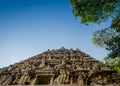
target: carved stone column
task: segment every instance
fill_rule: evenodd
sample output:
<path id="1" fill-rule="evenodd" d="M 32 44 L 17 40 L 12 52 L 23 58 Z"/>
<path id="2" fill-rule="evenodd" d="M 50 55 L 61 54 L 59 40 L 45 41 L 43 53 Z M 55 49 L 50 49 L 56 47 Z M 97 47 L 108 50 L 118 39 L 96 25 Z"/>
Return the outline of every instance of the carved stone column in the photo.
<path id="1" fill-rule="evenodd" d="M 53 85 L 54 76 L 52 76 L 50 81 L 50 85 Z"/>
<path id="2" fill-rule="evenodd" d="M 70 80 L 70 85 L 73 85 L 73 77 L 71 77 Z"/>

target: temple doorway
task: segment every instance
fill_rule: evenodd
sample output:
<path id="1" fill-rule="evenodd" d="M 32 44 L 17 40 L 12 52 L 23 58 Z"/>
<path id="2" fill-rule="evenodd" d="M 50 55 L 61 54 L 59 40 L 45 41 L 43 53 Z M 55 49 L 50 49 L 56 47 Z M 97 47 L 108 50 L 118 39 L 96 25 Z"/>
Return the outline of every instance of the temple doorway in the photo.
<path id="1" fill-rule="evenodd" d="M 46 85 L 50 84 L 51 78 L 51 76 L 37 76 L 37 81 L 36 79 L 35 85 Z"/>

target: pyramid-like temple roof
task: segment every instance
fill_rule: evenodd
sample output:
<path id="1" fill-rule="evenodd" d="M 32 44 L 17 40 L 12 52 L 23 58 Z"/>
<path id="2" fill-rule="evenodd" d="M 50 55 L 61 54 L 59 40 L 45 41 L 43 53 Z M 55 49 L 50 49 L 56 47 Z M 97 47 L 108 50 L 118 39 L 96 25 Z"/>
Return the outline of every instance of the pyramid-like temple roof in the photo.
<path id="1" fill-rule="evenodd" d="M 10 67 L 5 67 L 0 69 L 0 85 L 42 85 L 46 84 L 51 85 L 65 84 L 74 85 L 78 85 L 82 86 L 87 85 L 112 85 L 117 84 L 115 85 L 120 85 L 120 75 L 115 71 L 109 68 L 109 67 L 98 60 L 95 59 L 89 55 L 81 51 L 77 48 L 76 50 L 70 49 L 66 49 L 63 47 L 59 49 L 48 50 L 42 53 L 22 61 L 9 66 Z"/>

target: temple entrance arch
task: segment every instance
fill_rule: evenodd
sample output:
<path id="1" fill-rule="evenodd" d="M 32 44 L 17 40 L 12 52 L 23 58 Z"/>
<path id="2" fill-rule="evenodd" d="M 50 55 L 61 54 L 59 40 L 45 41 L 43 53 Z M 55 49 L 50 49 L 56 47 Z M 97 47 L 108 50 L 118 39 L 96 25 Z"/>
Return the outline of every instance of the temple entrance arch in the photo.
<path id="1" fill-rule="evenodd" d="M 48 75 L 44 76 L 46 75 L 43 76 L 39 75 L 37 75 L 36 80 L 34 84 L 37 85 L 46 85 L 51 84 L 51 80 L 52 76 Z"/>
<path id="2" fill-rule="evenodd" d="M 33 85 L 52 85 L 53 81 L 54 74 L 54 70 L 52 69 L 48 69 L 44 68 L 46 69 L 36 69 L 35 72 L 36 76 L 32 84 Z"/>

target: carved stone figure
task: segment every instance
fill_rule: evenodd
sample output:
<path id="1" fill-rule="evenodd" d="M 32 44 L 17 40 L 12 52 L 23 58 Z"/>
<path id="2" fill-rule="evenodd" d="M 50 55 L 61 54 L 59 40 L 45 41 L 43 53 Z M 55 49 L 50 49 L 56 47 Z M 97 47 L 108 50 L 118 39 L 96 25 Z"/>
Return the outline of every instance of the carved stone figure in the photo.
<path id="1" fill-rule="evenodd" d="M 48 56 L 48 60 L 51 60 L 51 57 L 49 53 L 48 52 L 47 58 Z"/>
<path id="2" fill-rule="evenodd" d="M 51 69 L 50 65 L 47 65 L 45 69 Z"/>
<path id="3" fill-rule="evenodd" d="M 70 85 L 73 85 L 73 77 L 70 77 Z"/>
<path id="4" fill-rule="evenodd" d="M 10 76 L 5 80 L 5 82 L 1 84 L 3 85 L 10 85 L 12 82 L 12 76 Z"/>
<path id="5" fill-rule="evenodd" d="M 21 74 L 19 73 L 15 75 L 15 81 L 14 79 L 13 84 L 18 84 L 21 76 Z"/>
<path id="6" fill-rule="evenodd" d="M 0 84 L 1 84 L 5 83 L 3 82 L 6 81 L 9 76 L 10 75 L 5 75 L 1 77 Z"/>
<path id="7" fill-rule="evenodd" d="M 19 84 L 24 85 L 27 83 L 30 83 L 30 77 L 28 73 L 28 71 L 25 71 L 21 78 L 20 77 Z"/>
<path id="8" fill-rule="evenodd" d="M 83 86 L 84 86 L 84 81 L 82 73 L 80 72 L 78 77 L 77 80 L 78 85 Z"/>
<path id="9" fill-rule="evenodd" d="M 78 63 L 75 65 L 77 70 L 83 70 L 83 67 Z"/>
<path id="10" fill-rule="evenodd" d="M 39 67 L 40 68 L 45 68 L 46 67 L 45 60 L 44 58 L 43 58 L 41 63 Z"/>
<path id="11" fill-rule="evenodd" d="M 54 80 L 54 84 L 64 84 L 66 79 L 66 74 L 65 70 L 60 70 L 60 75 Z"/>

